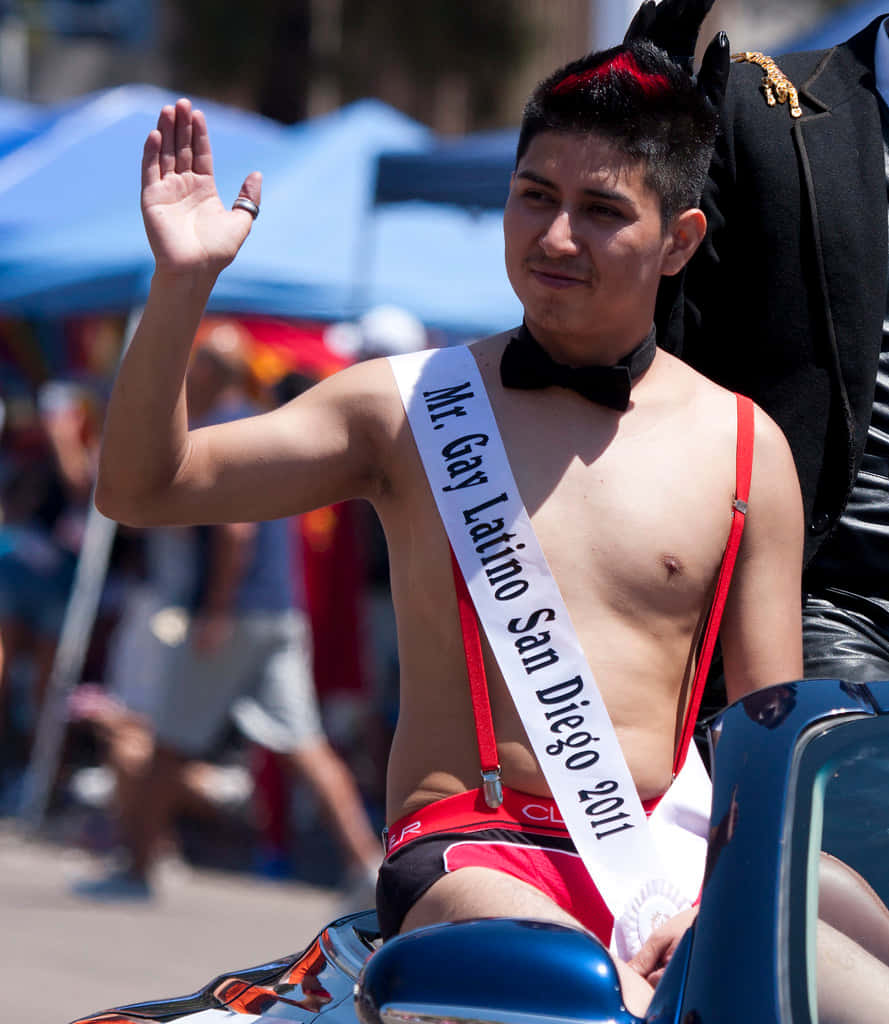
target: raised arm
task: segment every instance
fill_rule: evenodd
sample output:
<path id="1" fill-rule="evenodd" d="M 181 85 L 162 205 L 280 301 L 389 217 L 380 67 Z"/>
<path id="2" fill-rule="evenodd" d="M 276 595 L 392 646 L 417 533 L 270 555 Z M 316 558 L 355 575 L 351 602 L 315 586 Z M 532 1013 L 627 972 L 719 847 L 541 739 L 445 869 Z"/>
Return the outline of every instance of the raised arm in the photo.
<path id="1" fill-rule="evenodd" d="M 156 266 L 144 313 L 116 380 L 107 411 L 96 496 L 98 507 L 109 516 L 134 525 L 249 521 L 287 515 L 355 495 L 369 496 L 374 483 L 375 397 L 384 389 L 386 368 L 358 368 L 320 386 L 276 412 L 188 433 L 184 380 L 192 341 L 218 273 L 233 260 L 253 225 L 250 211 L 227 208 L 216 191 L 207 126 L 203 115 L 183 99 L 161 111 L 157 127 L 146 139 L 142 168 L 142 211 Z M 239 196 L 259 205 L 261 177 L 256 172 L 245 179 Z"/>
<path id="2" fill-rule="evenodd" d="M 755 412 L 754 464 L 745 528 L 720 634 L 728 700 L 733 701 L 760 687 L 799 679 L 802 675 L 801 579 L 804 531 L 802 502 L 793 458 L 783 433 L 766 414 L 757 408 Z"/>

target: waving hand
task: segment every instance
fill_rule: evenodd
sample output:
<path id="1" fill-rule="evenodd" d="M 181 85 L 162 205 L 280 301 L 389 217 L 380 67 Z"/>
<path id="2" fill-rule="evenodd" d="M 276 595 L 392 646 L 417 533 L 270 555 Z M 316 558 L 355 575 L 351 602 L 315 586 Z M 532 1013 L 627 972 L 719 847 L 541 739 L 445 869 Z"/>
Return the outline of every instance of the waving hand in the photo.
<path id="1" fill-rule="evenodd" d="M 165 106 L 161 111 L 156 128 L 148 134 L 143 153 L 142 172 L 142 212 L 147 234 L 159 272 L 169 275 L 198 273 L 217 274 L 232 261 L 249 233 L 254 215 L 244 209 L 227 209 L 218 194 L 213 173 L 212 155 L 205 117 L 186 99 L 181 99 L 173 106 Z M 245 179 L 238 197 L 258 206 L 261 190 L 261 175 L 255 171 Z"/>

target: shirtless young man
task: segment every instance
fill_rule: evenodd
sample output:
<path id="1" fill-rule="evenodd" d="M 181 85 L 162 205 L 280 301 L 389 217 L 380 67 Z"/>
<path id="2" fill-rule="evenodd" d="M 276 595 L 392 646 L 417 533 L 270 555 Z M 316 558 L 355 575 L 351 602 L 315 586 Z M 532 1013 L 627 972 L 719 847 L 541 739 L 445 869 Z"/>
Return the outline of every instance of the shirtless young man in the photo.
<path id="1" fill-rule="evenodd" d="M 368 498 L 381 518 L 388 542 L 401 665 L 401 709 L 388 766 L 388 822 L 479 787 L 479 755 L 447 539 L 388 360 L 364 362 L 329 378 L 278 411 L 189 433 L 183 384 L 190 345 L 216 277 L 234 257 L 252 227 L 250 211 L 225 208 L 215 189 L 205 118 L 182 99 L 164 110 L 144 149 L 142 211 L 157 267 L 140 327 L 124 360 L 109 406 L 96 499 L 103 512 L 126 523 L 147 525 L 251 520 L 290 515 L 351 497 Z M 668 790 L 694 657 L 728 536 L 736 481 L 736 398 L 660 350 L 636 379 L 626 410 L 612 409 L 558 385 L 529 390 L 502 385 L 499 367 L 511 333 L 472 346 L 524 503 L 611 718 L 633 781 L 643 801 Z M 645 43 L 571 64 L 539 87 L 527 109 L 504 221 L 507 273 L 524 307 L 526 329 L 552 359 L 572 367 L 611 366 L 635 351 L 650 333 L 659 279 L 682 269 L 704 235 L 706 220 L 694 204 L 707 167 L 715 120 L 687 77 Z M 746 526 L 721 631 L 729 696 L 800 676 L 801 505 L 793 462 L 781 431 L 756 409 L 754 460 Z M 446 874 L 437 869 L 412 906 L 380 906 L 392 929 L 472 916 L 520 915 L 577 924 L 578 919 L 534 885 L 495 867 L 466 866 Z M 503 788 L 544 803 L 550 791 L 489 645 L 482 640 Z M 642 1006 L 652 990 L 621 965 L 627 999 Z M 249 175 L 239 197 L 260 204 L 260 176 Z M 397 900 L 399 884 L 390 876 L 379 892 L 385 905 Z"/>

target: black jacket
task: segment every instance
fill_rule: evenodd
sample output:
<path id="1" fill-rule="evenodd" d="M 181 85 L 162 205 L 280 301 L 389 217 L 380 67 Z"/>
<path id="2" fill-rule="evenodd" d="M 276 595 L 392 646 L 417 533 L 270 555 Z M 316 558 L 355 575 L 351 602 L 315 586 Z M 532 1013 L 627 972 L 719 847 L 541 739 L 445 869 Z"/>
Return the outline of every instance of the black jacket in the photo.
<path id="1" fill-rule="evenodd" d="M 797 461 L 806 511 L 808 561 L 843 511 L 860 461 L 871 413 L 889 276 L 886 176 L 880 114 L 872 63 L 879 19 L 845 44 L 827 50 L 776 57 L 776 63 L 798 89 L 803 116 L 793 120 L 788 105 L 768 106 L 761 88 L 762 70 L 753 64 L 733 64 L 727 91 L 722 131 L 702 205 L 709 221 L 708 237 L 685 275 L 684 325 L 676 309 L 669 327 L 660 322 L 662 342 L 720 384 L 753 397 L 783 428 Z"/>

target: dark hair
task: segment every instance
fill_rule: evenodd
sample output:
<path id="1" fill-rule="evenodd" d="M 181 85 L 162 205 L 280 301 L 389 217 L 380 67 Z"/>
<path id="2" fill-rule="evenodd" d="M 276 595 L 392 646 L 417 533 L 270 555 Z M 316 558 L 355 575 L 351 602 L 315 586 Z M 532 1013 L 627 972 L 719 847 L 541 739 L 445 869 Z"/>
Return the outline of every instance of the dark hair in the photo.
<path id="1" fill-rule="evenodd" d="M 707 173 L 718 123 L 716 111 L 696 86 L 692 77 L 672 62 L 667 54 L 645 40 L 637 40 L 608 50 L 594 52 L 555 71 L 535 88 L 524 109 L 517 148 L 516 165 L 521 159 L 534 136 L 542 132 L 594 133 L 608 139 L 629 161 L 644 164 L 644 184 L 660 197 L 662 221 L 666 226 L 676 213 L 698 204 Z"/>

